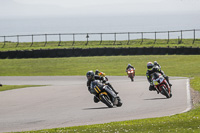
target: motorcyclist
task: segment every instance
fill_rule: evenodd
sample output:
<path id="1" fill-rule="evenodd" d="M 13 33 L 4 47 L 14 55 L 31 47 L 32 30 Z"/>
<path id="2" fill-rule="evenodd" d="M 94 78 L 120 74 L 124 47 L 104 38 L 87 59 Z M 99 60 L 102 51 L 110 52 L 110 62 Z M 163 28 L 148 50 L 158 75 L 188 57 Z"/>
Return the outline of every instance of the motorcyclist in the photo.
<path id="1" fill-rule="evenodd" d="M 126 73 L 127 72 L 129 68 L 133 68 L 135 71 L 135 68 L 130 64 L 129 63 L 126 69 Z"/>
<path id="2" fill-rule="evenodd" d="M 166 79 L 170 86 L 172 86 L 171 82 L 170 84 L 169 81 L 168 76 L 166 76 L 162 70 L 161 70 L 159 66 L 158 68 L 158 66 L 153 64 L 152 62 L 148 62 L 147 65 L 147 70 L 146 74 L 148 82 L 150 83 L 149 89 L 150 91 L 155 90 L 156 90 L 154 87 L 152 80 L 151 74 L 155 72 L 158 72 L 162 74 L 165 79 Z"/>
<path id="3" fill-rule="evenodd" d="M 105 73 L 104 72 L 100 72 L 98 69 L 95 71 L 95 75 L 102 77 L 104 77 L 103 83 L 106 85 L 107 85 L 116 93 L 114 94 L 118 94 L 117 90 L 116 92 L 115 90 L 112 86 L 108 81 L 108 78 L 107 78 Z"/>
<path id="4" fill-rule="evenodd" d="M 158 66 L 161 70 L 161 67 L 156 60 L 155 62 L 154 60 L 154 66 Z"/>
<path id="5" fill-rule="evenodd" d="M 92 93 L 90 85 L 92 81 L 97 80 L 101 80 L 103 84 L 104 83 L 106 85 L 108 85 L 114 92 L 114 93 L 118 94 L 118 92 L 116 92 L 112 86 L 111 87 L 110 83 L 106 83 L 106 81 L 105 77 L 99 76 L 100 75 L 95 75 L 93 71 L 88 71 L 86 74 L 87 80 L 88 78 L 87 84 L 88 90 L 91 94 Z M 94 96 L 94 101 L 95 103 L 99 102 L 99 100 L 98 96 Z"/>
<path id="6" fill-rule="evenodd" d="M 105 77 L 108 82 L 108 79 L 105 74 L 104 72 L 100 72 L 98 69 L 95 71 L 95 75 L 103 77 Z"/>
<path id="7" fill-rule="evenodd" d="M 126 73 L 127 72 L 129 68 L 133 68 L 133 70 L 135 70 L 135 68 L 130 64 L 129 63 L 126 69 Z M 134 76 L 135 76 L 135 72 L 134 72 Z"/>

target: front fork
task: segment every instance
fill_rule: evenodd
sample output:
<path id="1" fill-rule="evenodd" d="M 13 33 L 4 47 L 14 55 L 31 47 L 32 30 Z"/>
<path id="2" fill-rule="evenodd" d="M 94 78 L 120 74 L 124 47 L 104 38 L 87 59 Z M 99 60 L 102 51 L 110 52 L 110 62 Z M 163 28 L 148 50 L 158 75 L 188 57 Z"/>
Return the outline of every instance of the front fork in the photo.
<path id="1" fill-rule="evenodd" d="M 156 89 L 158 95 L 160 92 L 158 86 L 154 86 L 155 90 Z"/>

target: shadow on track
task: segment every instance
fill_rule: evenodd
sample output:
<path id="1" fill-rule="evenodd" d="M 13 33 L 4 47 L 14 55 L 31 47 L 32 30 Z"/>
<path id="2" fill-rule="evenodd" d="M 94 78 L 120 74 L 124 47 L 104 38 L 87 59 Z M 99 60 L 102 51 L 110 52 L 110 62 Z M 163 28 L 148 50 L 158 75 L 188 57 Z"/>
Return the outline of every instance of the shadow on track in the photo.
<path id="1" fill-rule="evenodd" d="M 165 99 L 169 99 L 167 98 L 151 98 L 149 99 L 143 99 L 146 100 L 158 100 Z"/>
<path id="2" fill-rule="evenodd" d="M 85 108 L 82 110 L 88 110 L 101 109 L 110 109 L 107 107 L 98 107 L 96 108 Z"/>

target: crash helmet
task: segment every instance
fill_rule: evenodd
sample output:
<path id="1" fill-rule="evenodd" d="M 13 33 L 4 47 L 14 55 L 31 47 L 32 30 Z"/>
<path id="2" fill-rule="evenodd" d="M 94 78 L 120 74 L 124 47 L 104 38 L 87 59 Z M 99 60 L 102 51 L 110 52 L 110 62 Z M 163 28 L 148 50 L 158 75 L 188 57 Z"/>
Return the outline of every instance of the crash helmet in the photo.
<path id="1" fill-rule="evenodd" d="M 94 72 L 91 70 L 92 71 L 88 71 L 86 74 L 87 79 L 90 80 L 94 80 Z"/>
<path id="2" fill-rule="evenodd" d="M 158 64 L 157 61 L 154 61 L 154 65 L 157 65 Z"/>
<path id="3" fill-rule="evenodd" d="M 96 68 L 95 75 L 98 75 L 99 74 L 99 70 L 97 69 Z"/>
<path id="4" fill-rule="evenodd" d="M 128 67 L 132 66 L 130 65 L 132 64 L 128 64 Z"/>
<path id="5" fill-rule="evenodd" d="M 150 72 L 153 68 L 154 64 L 152 62 L 148 62 L 147 64 L 147 68 Z"/>

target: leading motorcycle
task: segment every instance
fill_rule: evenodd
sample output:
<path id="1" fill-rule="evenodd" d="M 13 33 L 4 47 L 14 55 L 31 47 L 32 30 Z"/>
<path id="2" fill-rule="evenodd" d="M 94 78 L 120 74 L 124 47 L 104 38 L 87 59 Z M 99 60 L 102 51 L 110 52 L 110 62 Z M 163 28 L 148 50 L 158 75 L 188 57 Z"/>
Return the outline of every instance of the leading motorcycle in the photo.
<path id="1" fill-rule="evenodd" d="M 91 88 L 91 93 L 95 95 L 98 100 L 102 102 L 108 106 L 110 108 L 114 107 L 115 106 L 119 107 L 122 106 L 122 102 L 119 96 L 115 93 L 114 92 L 108 85 L 104 84 L 101 82 L 97 80 L 93 81 L 92 81 L 90 86 Z"/>
<path id="2" fill-rule="evenodd" d="M 128 76 L 131 80 L 133 82 L 134 81 L 135 73 L 135 69 L 131 68 L 130 67 L 127 71 Z"/>
<path id="3" fill-rule="evenodd" d="M 168 98 L 171 98 L 172 97 L 171 88 L 169 84 L 165 78 L 163 77 L 161 73 L 155 72 L 152 74 L 152 79 L 154 87 L 158 93 L 160 93 Z"/>

